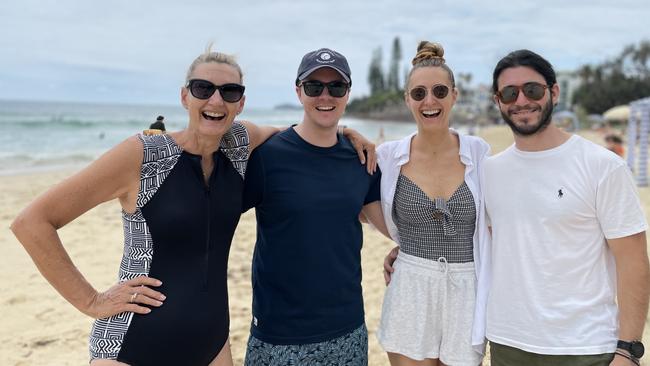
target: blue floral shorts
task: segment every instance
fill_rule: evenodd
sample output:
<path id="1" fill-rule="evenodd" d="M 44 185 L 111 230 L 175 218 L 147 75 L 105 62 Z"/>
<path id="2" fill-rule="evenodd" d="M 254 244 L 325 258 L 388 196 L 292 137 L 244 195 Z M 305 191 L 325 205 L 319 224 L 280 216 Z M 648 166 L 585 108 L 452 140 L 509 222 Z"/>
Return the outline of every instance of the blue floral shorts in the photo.
<path id="1" fill-rule="evenodd" d="M 251 335 L 249 338 L 245 361 L 245 366 L 368 366 L 368 336 L 365 324 L 352 332 L 328 341 L 317 343 L 298 345 L 275 345 L 261 341 Z"/>

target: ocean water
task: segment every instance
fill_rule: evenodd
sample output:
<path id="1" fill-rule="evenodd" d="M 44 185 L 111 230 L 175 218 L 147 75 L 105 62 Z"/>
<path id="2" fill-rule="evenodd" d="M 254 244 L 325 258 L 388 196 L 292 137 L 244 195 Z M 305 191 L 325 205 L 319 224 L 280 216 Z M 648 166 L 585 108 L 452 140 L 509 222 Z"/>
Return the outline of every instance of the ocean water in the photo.
<path id="1" fill-rule="evenodd" d="M 171 131 L 183 129 L 187 123 L 187 112 L 180 106 L 115 105 L 50 102 L 0 101 L 0 175 L 5 175 L 38 170 L 47 170 L 65 167 L 79 167 L 87 164 L 118 143 L 148 127 L 160 115 L 165 116 L 166 128 Z M 382 132 L 386 140 L 397 139 L 416 130 L 415 123 L 369 120 L 347 117 L 343 117 L 341 123 L 357 130 L 372 140 L 377 140 Z M 248 108 L 241 114 L 241 118 L 262 125 L 287 126 L 299 122 L 302 118 L 302 110 L 269 110 Z"/>

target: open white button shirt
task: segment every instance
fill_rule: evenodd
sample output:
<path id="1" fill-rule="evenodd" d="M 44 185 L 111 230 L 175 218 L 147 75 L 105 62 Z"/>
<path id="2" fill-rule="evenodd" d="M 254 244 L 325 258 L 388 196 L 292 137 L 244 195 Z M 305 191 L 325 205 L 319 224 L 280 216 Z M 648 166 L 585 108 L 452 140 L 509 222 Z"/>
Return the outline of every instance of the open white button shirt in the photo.
<path id="1" fill-rule="evenodd" d="M 451 133 L 458 135 L 460 144 L 459 154 L 461 162 L 465 165 L 465 182 L 471 191 L 476 205 L 477 219 L 473 238 L 474 246 L 474 260 L 477 279 L 477 286 L 476 303 L 472 333 L 472 344 L 476 351 L 483 354 L 485 349 L 485 329 L 486 309 L 490 272 L 490 236 L 486 220 L 483 193 L 483 180 L 482 165 L 490 150 L 489 145 L 483 140 L 477 137 L 464 135 L 450 128 Z M 392 217 L 394 196 L 401 167 L 409 161 L 411 142 L 416 132 L 400 140 L 387 142 L 377 148 L 378 163 L 382 173 L 381 182 L 381 201 L 384 218 L 391 238 L 399 244 L 398 231 Z"/>

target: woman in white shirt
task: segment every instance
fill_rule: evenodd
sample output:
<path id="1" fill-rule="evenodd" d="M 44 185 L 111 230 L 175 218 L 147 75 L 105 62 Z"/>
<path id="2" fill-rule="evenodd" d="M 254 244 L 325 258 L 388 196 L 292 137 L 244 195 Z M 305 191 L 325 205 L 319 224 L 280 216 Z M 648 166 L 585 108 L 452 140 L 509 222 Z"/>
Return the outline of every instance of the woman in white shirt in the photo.
<path id="1" fill-rule="evenodd" d="M 400 250 L 394 265 L 394 271 L 385 295 L 378 338 L 392 365 L 478 365 L 482 359 L 484 347 L 484 307 L 486 295 L 483 291 L 489 268 L 485 260 L 489 243 L 489 235 L 485 218 L 481 187 L 481 165 L 489 150 L 488 144 L 480 138 L 463 135 L 449 127 L 449 120 L 457 95 L 453 74 L 443 58 L 444 51 L 441 45 L 424 41 L 419 44 L 405 88 L 405 100 L 417 124 L 417 131 L 404 139 L 385 143 L 378 148 L 378 161 L 382 172 L 381 191 L 382 209 L 386 226 L 392 239 L 398 243 Z"/>

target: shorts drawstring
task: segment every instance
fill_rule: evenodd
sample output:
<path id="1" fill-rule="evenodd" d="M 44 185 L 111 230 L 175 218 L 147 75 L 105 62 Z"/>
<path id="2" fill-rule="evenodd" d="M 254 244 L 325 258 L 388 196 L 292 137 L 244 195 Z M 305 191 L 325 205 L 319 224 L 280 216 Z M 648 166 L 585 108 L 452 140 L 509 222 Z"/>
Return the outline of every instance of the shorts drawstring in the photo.
<path id="1" fill-rule="evenodd" d="M 453 287 L 458 287 L 458 285 L 454 280 L 450 272 L 449 271 L 449 263 L 448 263 L 446 258 L 442 256 L 440 257 L 439 257 L 437 261 L 444 269 L 445 276 L 446 276 Z"/>

